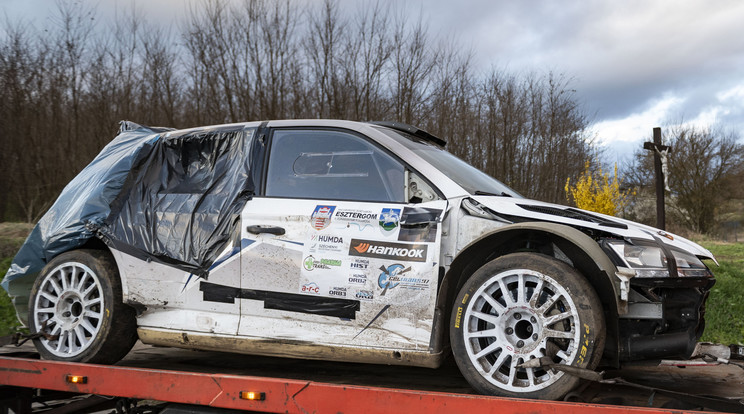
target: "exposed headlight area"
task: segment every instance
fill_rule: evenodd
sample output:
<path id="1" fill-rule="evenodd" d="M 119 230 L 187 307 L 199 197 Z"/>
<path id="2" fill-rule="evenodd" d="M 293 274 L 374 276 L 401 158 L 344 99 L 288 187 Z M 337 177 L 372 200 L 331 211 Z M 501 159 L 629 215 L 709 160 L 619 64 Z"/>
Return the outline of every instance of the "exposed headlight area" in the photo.
<path id="1" fill-rule="evenodd" d="M 640 241 L 606 240 L 602 244 L 605 250 L 609 250 L 626 266 L 636 271 L 635 277 L 644 278 L 662 278 L 671 276 L 671 268 L 669 254 L 673 257 L 677 276 L 682 277 L 712 277 L 712 274 L 705 264 L 693 254 L 671 247 L 662 247 L 652 242 Z"/>
<path id="2" fill-rule="evenodd" d="M 613 241 L 608 244 L 618 257 L 624 260 L 628 266 L 636 271 L 636 277 L 669 277 L 669 272 L 666 256 L 661 248 L 657 246 L 647 245 L 632 245 L 622 241 Z"/>
<path id="3" fill-rule="evenodd" d="M 692 254 L 676 249 L 671 249 L 672 253 L 674 256 L 677 268 L 678 275 L 681 277 L 713 277 L 712 273 L 702 261 Z"/>

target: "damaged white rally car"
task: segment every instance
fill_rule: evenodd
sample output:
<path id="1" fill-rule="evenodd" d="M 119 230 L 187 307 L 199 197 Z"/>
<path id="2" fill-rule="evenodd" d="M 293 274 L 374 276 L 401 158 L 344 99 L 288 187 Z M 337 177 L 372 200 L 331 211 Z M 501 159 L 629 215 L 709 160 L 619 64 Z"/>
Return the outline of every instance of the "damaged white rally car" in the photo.
<path id="1" fill-rule="evenodd" d="M 554 367 L 559 364 L 589 369 L 643 359 L 690 356 L 703 330 L 704 302 L 715 279 L 701 259 L 713 259 L 709 251 L 681 237 L 618 218 L 527 199 L 444 150 L 445 141 L 407 124 L 315 120 L 294 120 L 232 124 L 182 130 L 151 128 L 124 121 L 119 136 L 68 186 L 22 247 L 2 284 L 12 294 L 21 320 L 43 336 L 34 341 L 44 359 L 112 363 L 125 356 L 138 338 L 146 344 L 300 358 L 438 367 L 451 353 L 465 378 L 480 393 L 557 400 L 575 387 L 580 379 Z"/>

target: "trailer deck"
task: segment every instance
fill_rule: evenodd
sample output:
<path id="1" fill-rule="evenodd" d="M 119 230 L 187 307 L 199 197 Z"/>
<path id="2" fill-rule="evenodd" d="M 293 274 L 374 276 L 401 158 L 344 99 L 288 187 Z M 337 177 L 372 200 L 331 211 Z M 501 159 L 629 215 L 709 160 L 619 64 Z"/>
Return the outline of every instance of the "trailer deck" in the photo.
<path id="1" fill-rule="evenodd" d="M 728 363 L 696 361 L 635 364 L 613 372 L 606 372 L 602 383 L 588 382 L 562 402 L 527 400 L 484 396 L 475 394 L 452 362 L 435 369 L 285 359 L 155 347 L 138 344 L 126 358 L 114 366 L 46 361 L 38 360 L 33 347 L 28 344 L 19 348 L 8 346 L 0 348 L 0 385 L 59 391 L 143 400 L 151 400 L 210 407 L 261 412 L 310 413 L 338 413 L 361 412 L 376 413 L 411 412 L 450 413 L 456 412 L 551 413 L 569 413 L 594 412 L 598 409 L 611 413 L 691 412 L 704 408 L 727 412 L 744 412 L 744 363 L 737 361 Z"/>

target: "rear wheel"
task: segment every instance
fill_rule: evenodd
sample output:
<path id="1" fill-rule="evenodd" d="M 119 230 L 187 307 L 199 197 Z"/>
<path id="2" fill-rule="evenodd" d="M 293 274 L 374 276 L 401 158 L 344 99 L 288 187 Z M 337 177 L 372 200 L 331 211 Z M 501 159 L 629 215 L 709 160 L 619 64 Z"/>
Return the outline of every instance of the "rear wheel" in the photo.
<path id="1" fill-rule="evenodd" d="M 519 367 L 528 360 L 548 356 L 553 363 L 593 369 L 598 363 L 604 346 L 605 328 L 602 308 L 595 292 L 583 276 L 567 264 L 548 256 L 532 253 L 514 253 L 491 261 L 476 271 L 460 290 L 452 313 L 450 331 L 453 353 L 460 370 L 471 385 L 480 393 L 516 397 L 550 399 L 559 399 L 578 385 L 579 379 L 563 372 L 544 367 L 531 368 Z"/>
<path id="2" fill-rule="evenodd" d="M 47 335 L 33 341 L 42 358 L 65 361 L 100 363 L 114 363 L 127 354 L 137 340 L 135 314 L 133 309 L 123 304 L 121 284 L 116 265 L 109 252 L 94 250 L 77 250 L 61 254 L 46 265 L 35 282 L 30 295 L 29 320 L 31 332 L 41 332 Z"/>

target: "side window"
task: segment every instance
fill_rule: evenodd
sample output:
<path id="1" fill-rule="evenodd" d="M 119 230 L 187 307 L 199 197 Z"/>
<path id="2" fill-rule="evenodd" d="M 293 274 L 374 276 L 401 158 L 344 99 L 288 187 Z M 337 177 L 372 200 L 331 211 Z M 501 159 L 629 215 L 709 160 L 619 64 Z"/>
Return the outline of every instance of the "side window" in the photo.
<path id="1" fill-rule="evenodd" d="M 266 196 L 323 199 L 394 202 L 404 202 L 405 178 L 403 165 L 395 159 L 361 137 L 345 132 L 330 130 L 280 130 L 273 133 L 266 187 Z"/>

